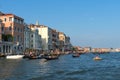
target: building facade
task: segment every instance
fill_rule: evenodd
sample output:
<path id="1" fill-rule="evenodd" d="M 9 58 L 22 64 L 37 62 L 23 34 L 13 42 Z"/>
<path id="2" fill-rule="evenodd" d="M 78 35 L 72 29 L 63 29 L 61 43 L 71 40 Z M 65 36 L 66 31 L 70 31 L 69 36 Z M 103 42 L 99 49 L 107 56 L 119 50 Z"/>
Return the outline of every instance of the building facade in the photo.
<path id="1" fill-rule="evenodd" d="M 85 53 L 90 53 L 92 49 L 91 47 L 85 47 L 83 48 Z"/>
<path id="2" fill-rule="evenodd" d="M 58 32 L 59 42 L 59 47 L 60 51 L 65 51 L 65 39 L 66 35 L 62 32 Z"/>
<path id="3" fill-rule="evenodd" d="M 0 20 L 0 42 L 2 42 L 2 36 L 3 32 L 2 27 L 5 25 L 2 24 L 2 20 Z"/>
<path id="4" fill-rule="evenodd" d="M 105 53 L 111 52 L 111 48 L 92 48 L 92 51 L 90 52 L 94 52 Z"/>
<path id="5" fill-rule="evenodd" d="M 37 50 L 35 49 L 41 50 L 42 41 L 41 40 L 41 35 L 39 35 L 39 31 L 36 29 L 30 29 L 26 24 L 24 32 L 24 50 L 29 49 L 33 49 Z"/>
<path id="6" fill-rule="evenodd" d="M 54 29 L 52 29 L 52 34 L 51 32 L 52 36 L 52 49 L 54 50 L 59 49 L 59 40 L 58 31 Z"/>
<path id="7" fill-rule="evenodd" d="M 41 39 L 42 43 L 41 48 L 44 50 L 48 50 L 53 49 L 52 44 L 52 29 L 46 26 L 37 24 L 37 25 L 32 24 L 28 26 L 33 30 L 34 29 L 38 29 L 39 33 L 40 36 L 41 34 Z"/>
<path id="8" fill-rule="evenodd" d="M 12 35 L 13 39 L 13 48 L 15 52 L 21 53 L 23 51 L 24 43 L 24 19 L 13 14 L 3 14 L 1 15 L 0 16 L 0 20 L 1 18 L 2 22 L 4 25 L 3 30 L 4 28 L 4 34 L 6 35 L 10 34 L 8 35 Z"/>
<path id="9" fill-rule="evenodd" d="M 72 46 L 70 41 L 70 37 L 68 36 L 66 36 L 65 39 L 65 50 L 71 50 Z"/>
<path id="10" fill-rule="evenodd" d="M 30 35 L 30 49 L 41 50 L 41 37 L 38 33 L 38 30 L 37 29 L 33 29 L 31 34 Z"/>
<path id="11" fill-rule="evenodd" d="M 4 40 L 5 36 L 3 39 L 4 31 L 4 22 L 3 24 L 1 18 L 0 20 L 0 54 L 5 54 L 6 55 L 12 53 L 12 51 L 13 45 L 11 41 L 6 41 Z M 0 15 L 2 15 L 4 14 L 0 12 Z"/>
<path id="12" fill-rule="evenodd" d="M 28 28 L 27 24 L 25 24 L 24 35 L 24 50 L 29 49 L 30 49 L 30 34 L 32 34 L 32 32 L 30 28 Z"/>

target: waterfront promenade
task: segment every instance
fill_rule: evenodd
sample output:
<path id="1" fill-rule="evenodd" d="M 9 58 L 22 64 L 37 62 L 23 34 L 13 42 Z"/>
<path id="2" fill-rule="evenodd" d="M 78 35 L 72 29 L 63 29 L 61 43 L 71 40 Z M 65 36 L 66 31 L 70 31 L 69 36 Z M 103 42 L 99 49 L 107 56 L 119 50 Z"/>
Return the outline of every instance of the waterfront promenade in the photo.
<path id="1" fill-rule="evenodd" d="M 104 59 L 99 61 L 94 61 L 93 58 L 97 55 L 93 54 L 89 54 L 79 55 L 81 56 L 77 58 L 73 58 L 72 55 L 72 54 L 65 55 L 61 55 L 59 58 L 59 59 L 54 60 L 46 61 L 43 59 L 38 59 L 32 60 L 26 59 L 12 60 L 4 59 L 0 59 L 0 80 L 118 80 L 120 79 L 119 74 L 120 76 L 120 53 L 111 53 L 107 54 L 101 54 L 100 57 Z"/>

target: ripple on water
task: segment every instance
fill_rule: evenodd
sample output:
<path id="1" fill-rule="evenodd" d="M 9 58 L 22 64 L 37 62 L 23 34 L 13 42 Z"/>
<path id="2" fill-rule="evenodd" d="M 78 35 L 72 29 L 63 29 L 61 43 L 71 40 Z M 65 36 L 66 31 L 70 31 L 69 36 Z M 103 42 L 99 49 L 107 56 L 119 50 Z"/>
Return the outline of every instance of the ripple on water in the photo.
<path id="1" fill-rule="evenodd" d="M 94 71 L 91 69 L 80 69 L 82 70 L 71 71 L 66 73 L 66 75 L 70 76 L 71 75 L 80 75 L 85 74 L 91 71 Z"/>
<path id="2" fill-rule="evenodd" d="M 62 80 L 83 80 L 78 78 L 78 77 L 68 77 Z"/>
<path id="3" fill-rule="evenodd" d="M 55 75 L 53 74 L 51 74 L 49 75 L 45 76 L 47 75 L 43 76 L 35 77 L 28 80 L 56 80 Z"/>
<path id="4" fill-rule="evenodd" d="M 56 74 L 60 75 L 65 73 L 65 71 L 61 70 L 57 71 L 56 70 Z"/>

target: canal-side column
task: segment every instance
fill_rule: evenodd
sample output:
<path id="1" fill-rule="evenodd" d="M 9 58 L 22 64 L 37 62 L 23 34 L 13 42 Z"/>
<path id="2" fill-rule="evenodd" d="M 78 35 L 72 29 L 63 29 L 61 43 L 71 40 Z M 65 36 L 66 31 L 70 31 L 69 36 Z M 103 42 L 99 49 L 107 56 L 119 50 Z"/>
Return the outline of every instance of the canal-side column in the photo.
<path id="1" fill-rule="evenodd" d="M 14 46 L 10 45 L 10 54 L 12 54 L 13 47 Z"/>
<path id="2" fill-rule="evenodd" d="M 8 55 L 8 45 L 6 45 L 6 52 Z"/>
<path id="3" fill-rule="evenodd" d="M 3 52 L 5 55 L 5 45 L 3 43 Z"/>
<path id="4" fill-rule="evenodd" d="M 3 53 L 3 44 L 1 47 L 1 53 Z"/>
<path id="5" fill-rule="evenodd" d="M 0 54 L 1 52 L 1 45 L 0 47 Z"/>
<path id="6" fill-rule="evenodd" d="M 8 45 L 8 53 L 10 53 L 10 45 Z"/>
<path id="7" fill-rule="evenodd" d="M 7 47 L 5 43 L 5 55 L 7 52 Z"/>
<path id="8" fill-rule="evenodd" d="M 2 46 L 0 46 L 0 53 L 2 53 Z"/>

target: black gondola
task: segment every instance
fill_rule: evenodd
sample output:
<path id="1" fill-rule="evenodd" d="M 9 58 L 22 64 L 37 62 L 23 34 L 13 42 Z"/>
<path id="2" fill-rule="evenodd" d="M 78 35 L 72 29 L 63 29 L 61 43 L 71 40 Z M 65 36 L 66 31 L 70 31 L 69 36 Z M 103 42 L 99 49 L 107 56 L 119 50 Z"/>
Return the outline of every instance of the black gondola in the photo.
<path id="1" fill-rule="evenodd" d="M 47 55 L 43 57 L 46 59 L 49 60 L 54 60 L 59 58 L 59 55 Z"/>
<path id="2" fill-rule="evenodd" d="M 79 57 L 81 55 L 78 53 L 73 53 L 72 57 Z"/>

